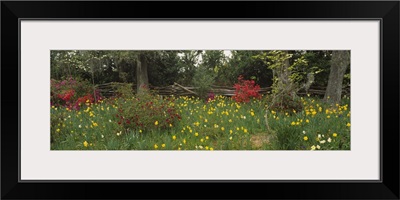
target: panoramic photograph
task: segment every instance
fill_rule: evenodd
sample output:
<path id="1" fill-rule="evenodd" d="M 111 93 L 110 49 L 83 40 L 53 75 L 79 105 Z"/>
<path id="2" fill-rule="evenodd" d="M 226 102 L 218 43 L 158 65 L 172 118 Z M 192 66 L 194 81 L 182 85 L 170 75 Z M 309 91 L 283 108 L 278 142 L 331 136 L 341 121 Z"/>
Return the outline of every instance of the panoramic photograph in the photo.
<path id="1" fill-rule="evenodd" d="M 350 82 L 350 50 L 203 50 L 50 50 L 50 150 L 119 150 L 188 151 L 255 150 L 298 150 L 309 151 L 332 150 L 350 150 L 351 127 Z"/>

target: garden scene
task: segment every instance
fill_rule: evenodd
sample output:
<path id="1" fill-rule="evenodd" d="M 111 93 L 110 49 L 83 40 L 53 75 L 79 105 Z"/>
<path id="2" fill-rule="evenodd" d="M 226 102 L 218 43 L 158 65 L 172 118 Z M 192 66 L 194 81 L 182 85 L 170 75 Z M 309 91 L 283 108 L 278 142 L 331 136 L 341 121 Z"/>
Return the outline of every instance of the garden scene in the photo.
<path id="1" fill-rule="evenodd" d="M 51 150 L 198 150 L 206 151 L 227 150 L 350 150 L 351 126 L 350 97 L 350 51 L 266 50 L 185 50 L 125 51 L 110 50 L 106 51 L 85 50 L 51 50 L 50 55 L 51 60 L 50 127 L 50 142 Z"/>

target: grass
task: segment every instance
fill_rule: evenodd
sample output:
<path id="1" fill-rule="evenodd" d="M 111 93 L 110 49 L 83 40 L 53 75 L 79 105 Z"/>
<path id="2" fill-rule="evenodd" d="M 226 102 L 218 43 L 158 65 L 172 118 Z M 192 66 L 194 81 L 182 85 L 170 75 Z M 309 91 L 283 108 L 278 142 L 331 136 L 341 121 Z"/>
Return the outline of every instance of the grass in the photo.
<path id="1" fill-rule="evenodd" d="M 79 110 L 73 110 L 63 107 L 51 107 L 51 150 L 58 150 L 350 150 L 350 113 L 349 98 L 344 98 L 342 104 L 330 106 L 316 98 L 306 97 L 302 98 L 303 110 L 286 112 L 279 112 L 272 110 L 267 111 L 270 130 L 266 129 L 265 118 L 267 99 L 253 100 L 249 103 L 238 104 L 230 98 L 217 95 L 214 100 L 208 102 L 192 97 L 176 97 L 171 104 L 180 115 L 181 119 L 171 124 L 165 128 L 159 127 L 158 121 L 150 122 L 152 127 L 138 128 L 127 128 L 118 123 L 117 114 L 126 101 L 115 99 L 104 100 L 96 104 L 86 104 Z"/>

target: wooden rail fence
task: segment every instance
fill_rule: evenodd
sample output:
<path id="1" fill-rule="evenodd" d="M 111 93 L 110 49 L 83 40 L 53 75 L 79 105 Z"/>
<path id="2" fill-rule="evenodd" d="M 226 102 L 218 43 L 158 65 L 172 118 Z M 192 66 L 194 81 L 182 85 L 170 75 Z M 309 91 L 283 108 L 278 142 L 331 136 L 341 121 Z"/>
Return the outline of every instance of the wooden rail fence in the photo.
<path id="1" fill-rule="evenodd" d="M 149 86 L 150 90 L 151 90 L 160 95 L 167 96 L 171 95 L 178 96 L 191 96 L 196 95 L 196 87 L 188 86 L 183 86 L 177 83 L 163 87 Z M 104 96 L 109 97 L 114 95 L 116 91 L 116 87 L 119 85 L 123 85 L 125 83 L 108 83 L 104 84 L 96 85 L 96 89 Z M 234 96 L 236 90 L 232 87 L 222 86 L 211 85 L 210 91 L 217 95 L 230 96 Z M 325 93 L 326 87 L 311 87 L 308 91 L 309 94 L 314 95 L 324 95 Z M 260 88 L 259 94 L 266 94 L 271 91 L 271 87 Z M 350 95 L 350 87 L 343 88 L 342 93 L 346 95 Z M 298 93 L 300 95 L 306 95 L 306 92 L 303 90 Z M 132 89 L 134 90 L 136 89 L 136 85 L 132 83 Z"/>

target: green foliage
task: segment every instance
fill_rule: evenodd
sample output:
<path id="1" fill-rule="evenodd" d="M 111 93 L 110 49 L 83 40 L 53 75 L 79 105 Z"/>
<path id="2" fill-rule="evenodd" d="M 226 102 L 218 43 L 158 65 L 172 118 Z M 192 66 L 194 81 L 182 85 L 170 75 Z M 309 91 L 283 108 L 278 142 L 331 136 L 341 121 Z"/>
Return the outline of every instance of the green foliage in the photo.
<path id="1" fill-rule="evenodd" d="M 259 55 L 263 53 L 260 51 L 248 51 L 231 51 L 232 55 L 230 59 L 219 68 L 217 80 L 216 84 L 220 85 L 231 86 L 237 81 L 237 76 L 241 75 L 246 79 L 251 79 L 255 81 L 255 82 L 262 87 L 272 86 L 272 70 L 267 68 L 267 66 L 262 59 L 257 58 L 258 54 Z"/>
<path id="2" fill-rule="evenodd" d="M 272 96 L 273 96 L 271 104 L 269 105 L 269 109 L 272 109 L 280 111 L 285 112 L 293 110 L 299 110 L 303 107 L 298 96 L 297 97 L 297 92 L 300 87 L 297 80 L 300 80 L 301 76 L 293 70 L 298 66 L 296 65 L 307 64 L 307 62 L 303 58 L 295 59 L 293 64 L 290 63 L 290 59 L 292 58 L 293 54 L 289 53 L 286 51 L 268 51 L 254 57 L 257 59 L 262 59 L 274 73 L 272 89 Z"/>
<path id="3" fill-rule="evenodd" d="M 92 104 L 80 110 L 70 110 L 60 107 L 51 107 L 51 149 L 64 150 L 128 150 L 132 149 L 143 150 L 212 150 L 276 150 L 312 150 L 313 146 L 317 150 L 350 150 L 350 107 L 348 98 L 344 99 L 343 104 L 330 106 L 317 99 L 307 98 L 302 99 L 305 109 L 301 111 L 279 112 L 272 110 L 268 111 L 268 120 L 271 131 L 266 130 L 264 122 L 264 106 L 267 99 L 253 100 L 247 104 L 239 104 L 230 98 L 216 96 L 214 100 L 208 102 L 192 97 L 183 97 L 167 99 L 161 99 L 150 94 L 143 94 L 142 96 L 131 99 L 109 99 L 97 104 Z M 165 118 L 160 107 L 165 102 L 169 102 L 167 107 L 172 108 L 182 117 L 170 125 L 161 121 Z M 143 121 L 149 121 L 144 127 L 126 124 L 121 120 L 121 113 L 133 116 L 137 113 Z M 153 108 L 145 106 L 153 101 Z M 151 115 L 153 111 L 157 118 Z M 159 121 L 156 126 L 154 120 Z M 129 118 L 122 116 L 124 120 Z M 141 110 L 142 105 L 146 108 Z"/>
<path id="4" fill-rule="evenodd" d="M 121 124 L 125 129 L 132 130 L 151 130 L 164 129 L 176 123 L 176 121 L 180 119 L 179 115 L 174 108 L 173 103 L 170 99 L 161 99 L 161 97 L 151 93 L 148 89 L 143 89 L 143 91 L 132 98 L 120 98 L 117 102 L 119 109 L 119 113 L 117 116 L 118 124 Z"/>
<path id="5" fill-rule="evenodd" d="M 185 85 L 189 85 L 192 81 L 196 70 L 196 66 L 198 66 L 199 62 L 199 56 L 202 52 L 200 49 L 199 51 L 193 50 L 184 50 L 179 53 L 180 57 L 180 59 L 178 63 L 177 64 L 179 69 L 178 76 L 176 82 L 178 82 Z"/>
<path id="6" fill-rule="evenodd" d="M 149 82 L 154 86 L 164 86 L 171 85 L 178 80 L 176 80 L 179 75 L 179 67 L 180 59 L 178 55 L 178 51 L 158 51 L 158 54 L 154 55 L 149 61 L 148 70 Z"/>
<path id="7" fill-rule="evenodd" d="M 112 84 L 111 82 L 112 88 L 116 91 L 115 95 L 122 98 L 127 99 L 134 97 L 134 93 L 133 86 L 131 83 L 119 83 L 113 82 Z"/>
<path id="8" fill-rule="evenodd" d="M 201 99 L 206 99 L 209 92 L 210 92 L 211 88 L 211 86 L 214 82 L 216 75 L 212 69 L 211 70 L 204 67 L 198 67 L 194 75 L 192 83 L 195 88 L 197 93 Z"/>
<path id="9" fill-rule="evenodd" d="M 283 113 L 272 110 L 270 112 L 269 123 L 275 135 L 275 139 L 272 144 L 274 149 L 287 150 L 350 150 L 350 117 L 349 104 L 345 103 L 341 105 L 332 106 L 324 103 L 320 100 L 310 99 L 302 99 L 302 103 L 306 106 L 303 111 L 295 111 Z"/>
<path id="10" fill-rule="evenodd" d="M 303 142 L 300 140 L 303 140 L 302 136 L 298 130 L 298 128 L 294 126 L 290 126 L 286 124 L 282 123 L 278 123 L 273 126 L 275 135 L 275 139 L 273 143 L 273 149 L 282 150 L 301 150 L 300 145 Z"/>

